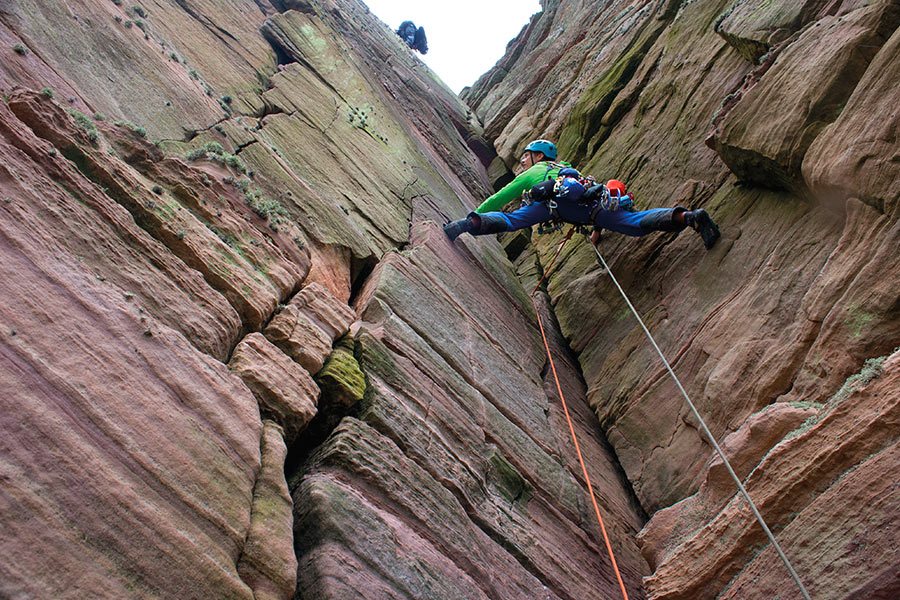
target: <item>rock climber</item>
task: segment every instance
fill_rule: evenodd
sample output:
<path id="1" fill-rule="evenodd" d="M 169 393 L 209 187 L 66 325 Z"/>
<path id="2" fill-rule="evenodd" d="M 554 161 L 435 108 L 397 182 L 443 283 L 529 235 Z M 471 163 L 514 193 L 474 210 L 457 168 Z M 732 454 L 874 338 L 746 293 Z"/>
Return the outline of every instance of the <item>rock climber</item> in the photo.
<path id="1" fill-rule="evenodd" d="M 411 21 L 403 21 L 396 32 L 411 49 L 419 51 L 423 55 L 427 54 L 428 50 L 426 34 L 423 27 L 418 27 Z"/>
<path id="2" fill-rule="evenodd" d="M 446 224 L 443 230 L 452 241 L 461 234 L 484 235 L 523 229 L 539 223 L 560 221 L 572 224 L 593 226 L 592 243 L 598 243 L 601 229 L 607 229 L 631 236 L 642 236 L 655 231 L 677 232 L 690 227 L 700 235 L 706 248 L 710 249 L 719 237 L 719 229 L 704 209 L 691 210 L 681 207 L 652 209 L 641 211 L 633 211 L 633 199 L 622 182 L 612 179 L 605 185 L 593 183 L 590 179 L 585 179 L 567 162 L 557 162 L 557 150 L 555 144 L 543 139 L 531 141 L 523 151 L 519 163 L 524 170 L 511 182 L 487 199 L 465 218 Z M 509 213 L 499 211 L 502 206 L 521 197 L 524 205 Z"/>

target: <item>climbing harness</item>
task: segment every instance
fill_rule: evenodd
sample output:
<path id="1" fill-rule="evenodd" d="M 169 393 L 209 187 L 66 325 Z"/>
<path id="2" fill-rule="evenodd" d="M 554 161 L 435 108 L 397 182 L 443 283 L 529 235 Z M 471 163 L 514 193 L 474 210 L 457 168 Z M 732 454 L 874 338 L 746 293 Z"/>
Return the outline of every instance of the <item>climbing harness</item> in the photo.
<path id="1" fill-rule="evenodd" d="M 544 274 L 531 292 L 531 296 L 544 346 L 569 429 L 595 513 L 611 563 L 624 600 L 628 600 L 628 596 L 600 511 L 573 424 L 555 366 L 535 295 L 545 280 L 552 271 L 553 267 L 563 248 L 576 231 L 574 226 L 559 245 L 555 254 Z"/>
<path id="2" fill-rule="evenodd" d="M 775 538 L 740 479 L 736 474 L 727 457 L 717 442 L 650 332 L 604 259 L 597 246 L 592 244 L 597 257 L 619 291 L 662 361 L 707 437 L 725 466 L 764 532 L 802 594 L 804 600 L 812 600 L 809 594 L 792 565 Z M 538 323 L 557 388 L 579 460 L 610 558 L 624 598 L 628 598 L 599 510 L 581 453 L 555 368 L 541 318 L 534 295 L 549 276 L 563 248 L 576 230 L 574 227 L 562 241 L 544 274 L 530 295 L 538 317 Z"/>
<path id="3" fill-rule="evenodd" d="M 586 222 L 576 224 L 580 233 L 586 233 L 586 228 L 594 224 L 600 212 L 635 211 L 633 195 L 627 193 L 624 184 L 616 180 L 609 180 L 608 185 L 598 184 L 592 175 L 582 176 L 575 168 L 565 167 L 560 169 L 555 179 L 549 178 L 550 168 L 547 172 L 548 178 L 543 182 L 522 193 L 522 205 L 526 206 L 536 202 L 543 202 L 551 216 L 548 220 L 538 224 L 537 232 L 539 235 L 560 231 L 564 223 L 568 222 L 560 215 L 559 208 L 561 203 L 569 208 L 576 204 L 588 210 Z"/>

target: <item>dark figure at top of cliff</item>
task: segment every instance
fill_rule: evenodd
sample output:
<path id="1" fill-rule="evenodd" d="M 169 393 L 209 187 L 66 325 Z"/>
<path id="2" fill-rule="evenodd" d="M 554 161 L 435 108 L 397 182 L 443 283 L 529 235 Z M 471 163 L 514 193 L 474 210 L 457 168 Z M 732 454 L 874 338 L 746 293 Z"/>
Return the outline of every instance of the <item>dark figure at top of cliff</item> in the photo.
<path id="1" fill-rule="evenodd" d="M 612 179 L 605 185 L 593 183 L 589 178 L 585 179 L 566 162 L 557 162 L 557 148 L 551 141 L 535 140 L 526 147 L 520 159 L 520 165 L 524 170 L 515 179 L 485 201 L 465 218 L 446 224 L 443 229 L 451 240 L 463 233 L 483 235 L 523 229 L 539 223 L 556 222 L 593 226 L 592 243 L 599 242 L 599 231 L 604 228 L 631 236 L 642 236 L 655 231 L 678 232 L 688 227 L 694 229 L 701 237 L 706 248 L 710 249 L 719 237 L 719 229 L 704 209 L 688 210 L 684 207 L 660 208 L 638 211 L 633 209 L 633 199 L 622 182 Z M 509 213 L 499 212 L 500 206 L 523 197 L 523 206 Z"/>
<path id="2" fill-rule="evenodd" d="M 426 35 L 423 27 L 416 27 L 412 21 L 404 21 L 400 26 L 396 32 L 399 37 L 404 40 L 411 49 L 419 51 L 423 55 L 427 54 L 428 48 Z"/>

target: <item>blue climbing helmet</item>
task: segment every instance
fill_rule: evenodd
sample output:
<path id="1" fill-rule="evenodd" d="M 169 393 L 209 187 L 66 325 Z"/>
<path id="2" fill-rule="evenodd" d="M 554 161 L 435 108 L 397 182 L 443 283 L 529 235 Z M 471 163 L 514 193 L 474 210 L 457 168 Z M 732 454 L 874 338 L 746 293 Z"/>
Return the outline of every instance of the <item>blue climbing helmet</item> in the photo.
<path id="1" fill-rule="evenodd" d="M 539 139 L 530 142 L 524 150 L 527 151 L 540 152 L 544 154 L 545 158 L 551 161 L 557 159 L 557 149 L 554 143 L 547 140 Z"/>

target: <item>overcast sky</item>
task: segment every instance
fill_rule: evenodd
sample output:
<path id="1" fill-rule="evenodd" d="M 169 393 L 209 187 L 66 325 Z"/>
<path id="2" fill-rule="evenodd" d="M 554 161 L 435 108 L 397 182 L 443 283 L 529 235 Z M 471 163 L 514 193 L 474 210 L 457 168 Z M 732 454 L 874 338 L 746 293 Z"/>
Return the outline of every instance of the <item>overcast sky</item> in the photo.
<path id="1" fill-rule="evenodd" d="M 418 26 L 424 27 L 428 42 L 429 50 L 427 55 L 421 57 L 451 89 L 458 93 L 464 87 L 472 84 L 503 56 L 507 43 L 517 35 L 533 14 L 541 10 L 539 0 L 453 0 L 445 1 L 362 0 L 374 14 L 394 30 L 405 20 L 411 20 Z"/>

